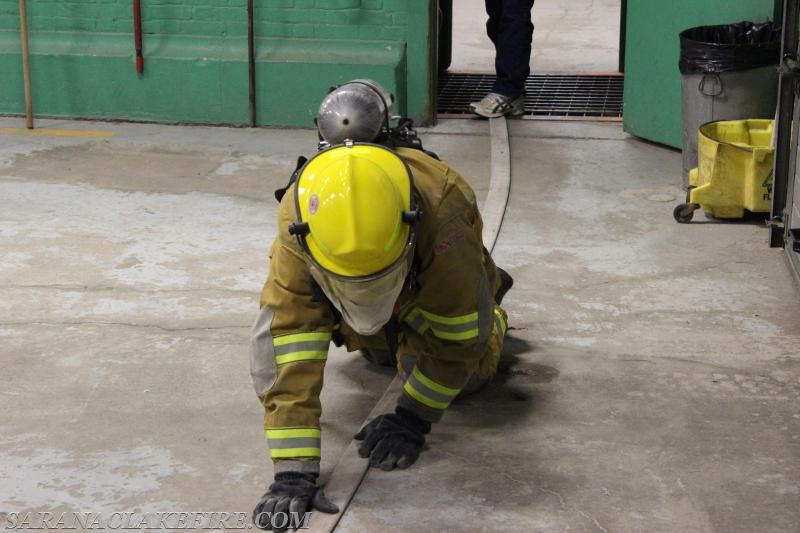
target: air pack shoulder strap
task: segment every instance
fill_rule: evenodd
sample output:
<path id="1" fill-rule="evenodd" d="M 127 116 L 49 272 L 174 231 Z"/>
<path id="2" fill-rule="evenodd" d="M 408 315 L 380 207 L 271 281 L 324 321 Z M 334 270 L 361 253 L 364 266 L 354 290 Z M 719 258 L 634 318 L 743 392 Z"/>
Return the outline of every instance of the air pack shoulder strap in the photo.
<path id="1" fill-rule="evenodd" d="M 287 184 L 282 188 L 277 189 L 274 191 L 274 195 L 277 201 L 281 202 L 286 192 L 291 185 L 296 182 L 299 177 L 300 171 L 305 164 L 308 160 L 307 158 L 302 155 L 298 157 L 296 167 L 289 180 Z"/>
<path id="2" fill-rule="evenodd" d="M 424 149 L 422 143 L 413 127 L 413 120 L 409 118 L 403 117 L 398 120 L 398 124 L 393 128 L 388 129 L 379 140 L 377 141 L 391 149 L 402 148 L 406 148 L 417 149 L 438 160 L 438 155 L 431 151 Z"/>

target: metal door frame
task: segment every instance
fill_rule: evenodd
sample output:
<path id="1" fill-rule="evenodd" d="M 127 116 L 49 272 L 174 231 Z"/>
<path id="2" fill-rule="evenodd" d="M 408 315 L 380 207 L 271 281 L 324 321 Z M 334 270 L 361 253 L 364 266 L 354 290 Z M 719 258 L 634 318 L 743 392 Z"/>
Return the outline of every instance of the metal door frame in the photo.
<path id="1" fill-rule="evenodd" d="M 791 228 L 797 221 L 792 222 L 795 183 L 797 170 L 798 148 L 798 135 L 800 135 L 800 106 L 796 103 L 800 94 L 800 66 L 798 48 L 800 33 L 800 0 L 784 0 L 783 4 L 781 57 L 778 102 L 775 130 L 776 141 L 773 178 L 770 247 L 784 247 L 793 273 L 800 283 L 800 230 L 795 231 Z"/>

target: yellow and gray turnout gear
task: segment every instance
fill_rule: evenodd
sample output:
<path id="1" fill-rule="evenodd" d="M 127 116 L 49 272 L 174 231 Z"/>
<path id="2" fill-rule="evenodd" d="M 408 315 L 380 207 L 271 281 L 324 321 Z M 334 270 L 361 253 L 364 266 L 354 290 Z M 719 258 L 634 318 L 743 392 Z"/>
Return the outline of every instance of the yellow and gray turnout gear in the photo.
<path id="1" fill-rule="evenodd" d="M 506 314 L 494 301 L 494 293 L 502 286 L 498 270 L 482 242 L 482 222 L 473 190 L 453 168 L 417 149 L 398 148 L 395 153 L 379 146 L 355 144 L 319 152 L 301 171 L 298 180 L 285 191 L 278 213 L 278 234 L 270 249 L 269 274 L 260 297 L 261 310 L 251 338 L 251 372 L 255 390 L 265 409 L 264 427 L 276 471 L 318 472 L 321 452 L 320 401 L 324 367 L 331 339 L 351 351 L 363 348 L 383 349 L 396 348 L 397 368 L 406 382 L 397 405 L 425 421 L 436 422 L 471 379 L 486 380 L 495 374 L 506 329 Z M 356 294 L 362 305 L 370 291 L 344 290 L 346 283 L 379 279 L 387 272 L 403 273 L 390 279 L 399 284 L 397 292 L 377 290 L 391 305 L 380 302 L 381 320 L 393 325 L 372 335 L 358 334 L 342 302 Z M 363 267 L 358 245 L 361 231 L 370 234 L 370 267 Z M 372 205 L 369 187 L 384 188 L 382 200 Z M 324 222 L 324 199 L 340 213 Z M 382 228 L 362 228 L 366 219 Z M 382 212 L 362 213 L 375 205 Z M 336 181 L 351 188 L 336 189 Z M 406 182 L 410 186 L 408 199 L 404 194 Z M 328 298 L 321 298 L 317 284 Z M 374 173 L 364 178 L 360 171 Z M 401 173 L 398 158 L 407 174 Z"/>

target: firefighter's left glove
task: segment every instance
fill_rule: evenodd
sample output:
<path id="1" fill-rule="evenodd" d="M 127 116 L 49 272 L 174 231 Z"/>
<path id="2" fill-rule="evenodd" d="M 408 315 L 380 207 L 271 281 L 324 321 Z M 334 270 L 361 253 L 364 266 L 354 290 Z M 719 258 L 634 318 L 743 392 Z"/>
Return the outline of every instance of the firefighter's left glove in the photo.
<path id="1" fill-rule="evenodd" d="M 420 418 L 411 411 L 398 406 L 395 413 L 380 415 L 362 428 L 353 438 L 363 441 L 358 450 L 359 455 L 364 458 L 369 457 L 369 465 L 388 471 L 397 468 L 406 468 L 415 462 L 423 449 L 425 442 L 425 434 L 430 433 L 431 423 Z"/>
<path id="2" fill-rule="evenodd" d="M 285 531 L 288 526 L 282 514 L 279 519 L 283 528 L 272 527 L 271 517 L 284 513 L 287 517 L 294 513 L 303 514 L 313 510 L 318 510 L 325 513 L 339 513 L 339 508 L 327 499 L 321 487 L 316 486 L 317 474 L 312 473 L 287 471 L 275 474 L 275 481 L 264 495 L 253 511 L 253 523 L 258 527 L 266 530 Z"/>

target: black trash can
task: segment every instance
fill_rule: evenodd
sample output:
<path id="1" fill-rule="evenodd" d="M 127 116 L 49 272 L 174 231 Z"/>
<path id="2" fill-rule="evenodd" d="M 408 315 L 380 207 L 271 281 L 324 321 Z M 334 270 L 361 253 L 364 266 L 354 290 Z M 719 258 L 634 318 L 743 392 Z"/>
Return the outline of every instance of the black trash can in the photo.
<path id="1" fill-rule="evenodd" d="M 689 171 L 697 165 L 697 138 L 699 127 L 707 122 L 753 118 L 774 118 L 777 98 L 778 73 L 777 68 L 780 58 L 780 29 L 771 22 L 757 24 L 745 21 L 732 24 L 694 27 L 680 33 L 680 60 L 683 132 L 683 188 L 688 188 Z"/>

